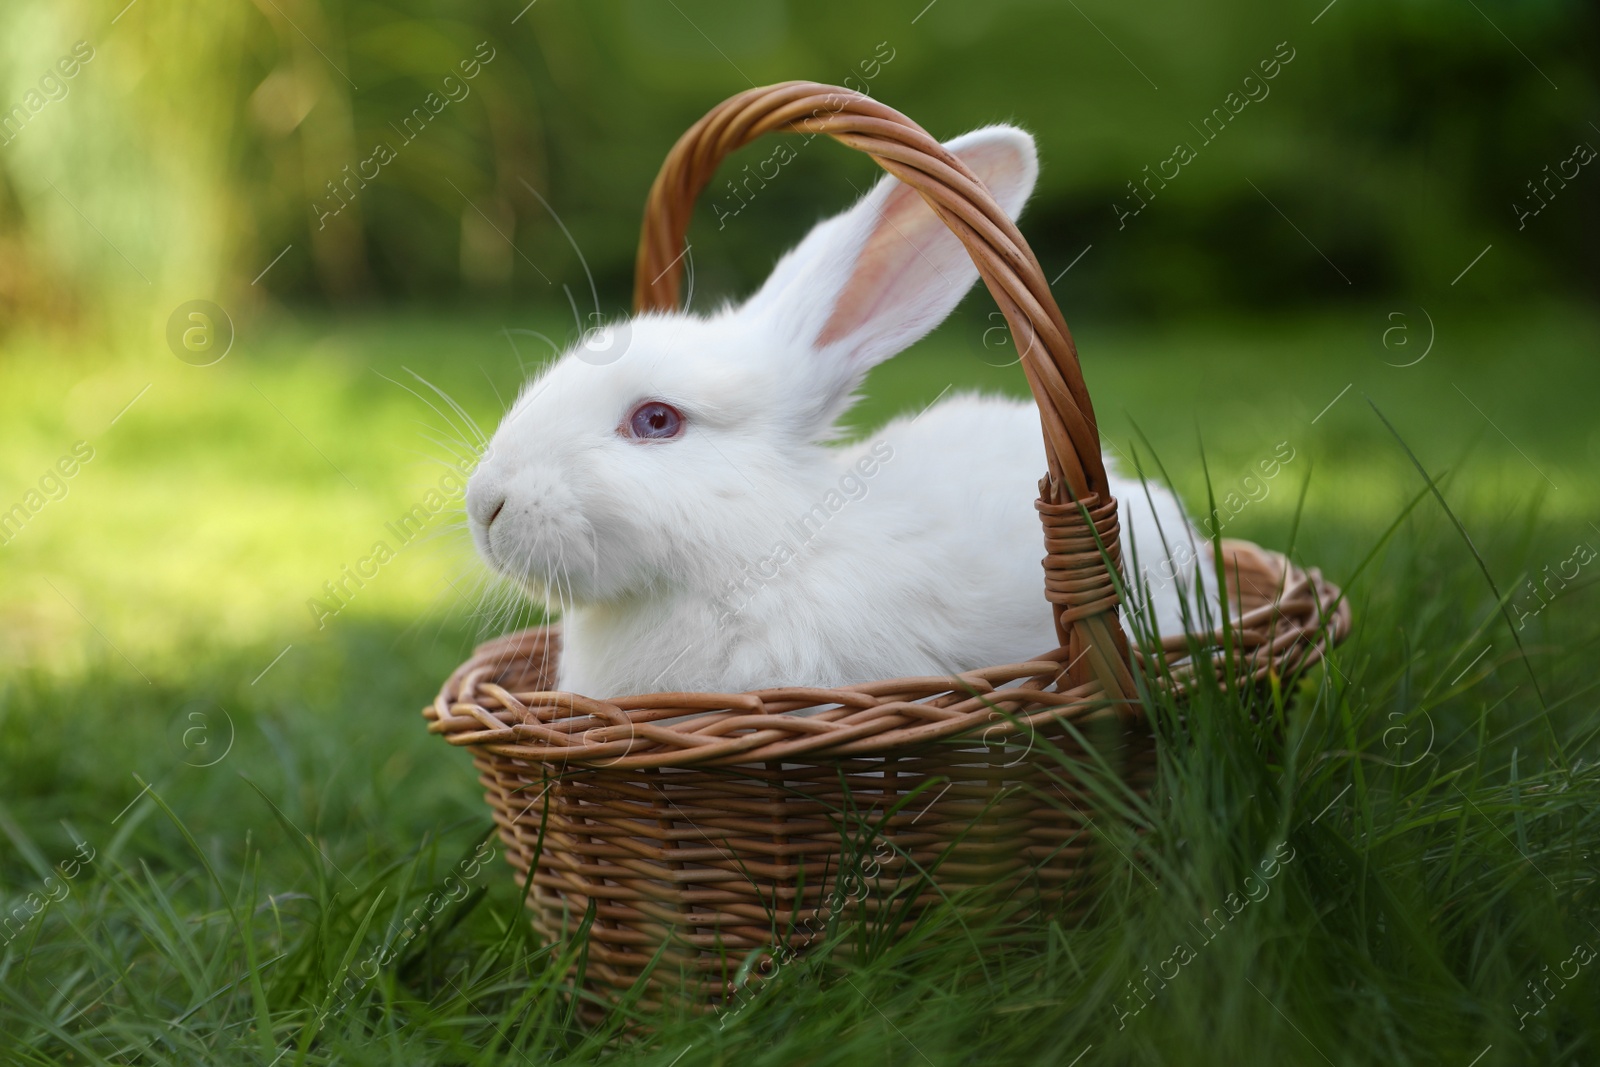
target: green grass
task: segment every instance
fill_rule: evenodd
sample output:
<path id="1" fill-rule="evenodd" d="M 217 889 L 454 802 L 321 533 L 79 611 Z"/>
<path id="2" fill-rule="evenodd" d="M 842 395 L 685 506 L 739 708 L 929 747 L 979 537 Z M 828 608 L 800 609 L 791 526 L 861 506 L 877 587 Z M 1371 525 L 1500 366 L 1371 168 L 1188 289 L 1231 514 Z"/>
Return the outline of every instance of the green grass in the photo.
<path id="1" fill-rule="evenodd" d="M 729 1021 L 619 1015 L 598 1031 L 574 1022 L 565 972 L 572 948 L 535 939 L 502 860 L 480 865 L 465 896 L 408 939 L 405 916 L 432 903 L 491 826 L 466 758 L 425 733 L 417 710 L 479 637 L 532 615 L 483 607 L 478 569 L 443 514 L 320 630 L 305 604 L 440 478 L 450 430 L 399 385 L 413 368 L 489 425 L 520 375 L 504 327 L 562 329 L 541 316 L 272 321 L 247 328 L 230 357 L 207 369 L 179 364 L 154 339 L 117 348 L 14 337 L 0 361 L 0 506 L 9 507 L 80 439 L 95 455 L 0 553 L 0 894 L 8 916 L 56 898 L 0 945 L 0 1063 L 459 1064 L 613 1060 L 646 1064 L 1248 1063 L 1580 1064 L 1596 1057 L 1596 965 L 1577 961 L 1600 943 L 1594 654 L 1600 639 L 1590 563 L 1545 607 L 1523 580 L 1600 543 L 1594 315 L 1538 306 L 1491 320 L 1451 322 L 1428 358 L 1412 368 L 1380 344 L 1387 309 L 1329 319 L 1078 329 L 1107 439 L 1149 459 L 1139 428 L 1196 512 L 1210 482 L 1220 500 L 1286 441 L 1295 456 L 1224 528 L 1319 566 L 1351 595 L 1357 627 L 1328 670 L 1313 671 L 1284 704 L 1199 693 L 1180 744 L 1173 708 L 1154 707 L 1168 737 L 1157 796 L 1143 805 L 1089 772 L 1114 806 L 1090 916 L 1068 924 L 1034 916 L 1019 930 L 963 929 L 944 911 L 893 943 L 846 923 L 831 946 L 784 968 Z M 983 320 L 966 319 L 873 376 L 860 427 L 959 387 L 1018 388 L 1009 347 L 983 347 Z M 1276 859 L 1260 896 L 1206 934 L 1205 919 Z M 1470 547 L 1372 405 L 1393 423 L 1470 537 Z"/>

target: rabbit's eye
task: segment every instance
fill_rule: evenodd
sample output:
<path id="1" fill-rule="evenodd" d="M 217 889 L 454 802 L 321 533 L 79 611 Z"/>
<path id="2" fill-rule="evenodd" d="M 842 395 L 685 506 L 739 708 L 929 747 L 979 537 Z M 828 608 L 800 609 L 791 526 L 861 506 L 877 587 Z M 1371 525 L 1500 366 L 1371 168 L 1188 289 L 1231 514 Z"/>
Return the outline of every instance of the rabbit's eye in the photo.
<path id="1" fill-rule="evenodd" d="M 682 414 L 671 405 L 658 401 L 648 401 L 637 406 L 629 416 L 625 426 L 627 436 L 643 440 L 658 440 L 675 438 L 681 434 L 684 422 Z"/>

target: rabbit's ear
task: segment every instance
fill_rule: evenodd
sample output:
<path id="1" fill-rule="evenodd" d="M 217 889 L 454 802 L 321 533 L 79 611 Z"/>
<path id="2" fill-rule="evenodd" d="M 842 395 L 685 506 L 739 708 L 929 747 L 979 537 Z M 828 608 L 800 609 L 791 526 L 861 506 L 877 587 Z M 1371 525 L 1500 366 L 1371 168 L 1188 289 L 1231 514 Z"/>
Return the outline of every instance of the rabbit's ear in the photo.
<path id="1" fill-rule="evenodd" d="M 771 277 L 744 309 L 770 319 L 782 334 L 816 350 L 834 386 L 848 394 L 870 367 L 909 347 L 943 321 L 979 277 L 967 251 L 915 190 L 888 175 L 852 208 L 817 225 L 802 243 L 780 261 Z M 958 137 L 944 145 L 985 183 L 1000 205 L 1014 220 L 1032 191 L 1039 170 L 1034 142 L 1028 133 L 1011 126 L 989 126 Z"/>

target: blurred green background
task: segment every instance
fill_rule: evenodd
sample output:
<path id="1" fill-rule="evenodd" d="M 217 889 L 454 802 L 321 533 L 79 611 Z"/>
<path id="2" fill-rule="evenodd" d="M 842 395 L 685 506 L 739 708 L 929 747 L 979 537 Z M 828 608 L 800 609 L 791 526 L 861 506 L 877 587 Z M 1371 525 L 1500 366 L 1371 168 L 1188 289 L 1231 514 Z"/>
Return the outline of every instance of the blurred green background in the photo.
<path id="1" fill-rule="evenodd" d="M 114 319 L 123 334 L 142 310 L 156 326 L 181 299 L 210 297 L 243 321 L 274 304 L 332 307 L 396 299 L 433 305 L 565 303 L 559 285 L 582 279 L 582 268 L 538 196 L 554 206 L 588 260 L 609 311 L 623 298 L 643 195 L 668 145 L 711 104 L 749 85 L 802 77 L 865 88 L 946 138 L 987 121 L 1017 121 L 1038 134 L 1045 166 L 1026 230 L 1052 276 L 1092 243 L 1059 290 L 1070 313 L 1154 315 L 1295 306 L 1442 289 L 1489 242 L 1497 253 L 1450 295 L 1469 298 L 1592 294 L 1600 277 L 1591 171 L 1552 185 L 1545 212 L 1521 221 L 1516 207 L 1584 141 L 1600 144 L 1596 87 L 1600 11 L 1578 0 L 1367 0 L 1121 4 L 1001 0 L 865 4 L 774 0 L 641 0 L 457 2 L 10 0 L 0 14 L 3 107 L 44 100 L 0 149 L 0 310 L 8 321 Z M 870 173 L 871 164 L 840 150 L 808 151 L 734 220 L 696 229 L 703 291 L 747 288 L 790 238 Z M 1184 141 L 1198 154 L 1138 218 L 1120 224 L 1114 207 Z M 395 155 L 340 214 L 321 217 L 336 184 L 382 145 Z M 93 53 L 55 101 L 38 84 L 79 40 Z M 1245 104 L 1212 142 L 1203 140 L 1203 120 L 1233 92 Z M 1275 57 L 1292 56 L 1249 100 L 1244 80 Z M 464 80 L 460 62 L 491 56 Z"/>
<path id="2" fill-rule="evenodd" d="M 181 649 L 202 638 L 262 639 L 310 618 L 304 603 L 438 478 L 430 462 L 466 453 L 472 436 L 378 373 L 427 392 L 402 366 L 458 396 L 486 430 L 527 369 L 594 321 L 626 310 L 640 207 L 657 165 L 676 136 L 713 103 L 750 85 L 803 76 L 865 89 L 947 137 L 990 121 L 1018 121 L 1036 134 L 1045 167 L 1023 224 L 1079 337 L 1113 445 L 1143 428 L 1193 505 L 1201 480 L 1196 436 L 1209 438 L 1224 479 L 1288 436 L 1333 433 L 1332 468 L 1311 507 L 1376 522 L 1408 478 L 1378 437 L 1366 452 L 1337 436 L 1380 433 L 1358 396 L 1372 390 L 1461 443 L 1489 433 L 1495 468 L 1470 480 L 1485 508 L 1509 507 L 1505 494 L 1567 483 L 1550 505 L 1579 518 L 1582 479 L 1549 472 L 1592 464 L 1600 446 L 1579 387 L 1594 349 L 1599 177 L 1574 148 L 1596 143 L 1598 11 L 1580 3 L 1061 4 L 1030 2 L 881 4 L 611 0 L 595 3 L 11 2 L 0 15 L 0 408 L 6 427 L 4 506 L 15 504 L 80 439 L 98 455 L 0 553 L 8 662 L 73 662 L 75 641 Z M 691 235 L 697 305 L 749 292 L 781 251 L 875 177 L 872 162 L 819 140 L 768 183 L 711 186 Z M 1008 340 L 981 291 L 928 346 L 882 369 L 857 420 L 867 424 L 957 384 L 1021 391 Z M 352 610 L 404 618 L 443 598 L 448 614 L 477 603 L 480 575 L 456 534 L 395 565 Z M 229 359 L 203 369 L 174 360 L 165 337 L 176 308 L 198 298 L 224 307 L 237 334 Z M 1498 438 L 1549 440 L 1536 469 Z M 771 154 L 757 143 L 727 164 L 729 178 Z M 1359 383 L 1326 418 L 1307 423 L 1343 386 Z"/>
<path id="3" fill-rule="evenodd" d="M 1596 143 L 1598 10 L 1566 0 L 1147 4 L 938 1 L 880 5 L 707 0 L 396 4 L 315 0 L 9 2 L 0 21 L 0 413 L 6 428 L 0 506 L 11 507 L 80 439 L 97 456 L 0 551 L 6 662 L 69 664 L 79 645 L 187 649 L 194 640 L 279 641 L 308 619 L 305 601 L 438 479 L 431 462 L 465 454 L 471 438 L 383 375 L 427 392 L 402 366 L 458 396 L 487 431 L 526 370 L 595 319 L 625 311 L 640 209 L 655 168 L 676 136 L 713 103 L 752 84 L 804 77 L 862 87 L 947 137 L 988 121 L 1017 121 L 1036 133 L 1045 168 L 1023 224 L 1077 333 L 1110 439 L 1122 451 L 1139 424 L 1195 506 L 1203 437 L 1223 482 L 1288 437 L 1328 470 L 1308 504 L 1331 522 L 1379 522 L 1412 475 L 1359 397 L 1397 403 L 1441 464 L 1470 446 L 1485 465 L 1462 488 L 1490 513 L 1559 484 L 1544 507 L 1588 519 L 1586 478 L 1600 447 L 1591 412 L 1599 176 L 1576 146 Z M 707 191 L 691 235 L 697 305 L 750 292 L 783 249 L 875 176 L 870 160 L 818 140 L 744 202 L 723 181 Z M 979 291 L 929 344 L 880 370 L 859 420 L 868 424 L 958 383 L 1021 392 L 1021 378 L 988 296 Z M 395 565 L 350 610 L 407 619 L 429 604 L 471 616 L 481 577 L 459 535 L 445 533 Z M 199 298 L 222 306 L 237 332 L 229 357 L 206 368 L 173 359 L 165 335 L 179 305 Z M 1288 507 L 1281 494 L 1240 519 L 1245 531 Z M 759 143 L 729 162 L 729 178 L 771 154 Z"/>
<path id="4" fill-rule="evenodd" d="M 189 640 L 271 641 L 307 621 L 306 601 L 439 477 L 432 463 L 469 452 L 470 435 L 397 386 L 409 367 L 460 399 L 487 430 L 527 369 L 595 320 L 625 311 L 640 207 L 662 154 L 706 107 L 752 84 L 805 76 L 864 88 L 946 137 L 1002 119 L 1037 133 L 1044 174 L 1023 225 L 1075 330 L 1114 446 L 1140 424 L 1195 507 L 1203 436 L 1224 479 L 1285 438 L 1330 435 L 1314 510 L 1377 522 L 1409 475 L 1359 398 L 1372 391 L 1439 433 L 1438 463 L 1487 435 L 1493 474 L 1468 480 L 1487 515 L 1520 493 L 1566 483 L 1548 506 L 1586 515 L 1583 481 L 1551 470 L 1590 467 L 1600 447 L 1590 410 L 1600 177 L 1575 146 L 1596 143 L 1599 10 L 1579 2 L 1101 3 L 944 0 L 871 4 L 704 0 L 379 3 L 294 0 L 9 2 L 0 21 L 0 315 L 1 507 L 14 506 L 79 439 L 99 453 L 0 553 L 6 661 L 64 665 L 79 647 L 185 649 Z M 691 235 L 696 305 L 748 293 L 789 243 L 875 178 L 870 160 L 818 140 L 745 202 L 722 182 L 708 190 Z M 860 419 L 868 423 L 959 383 L 1022 392 L 1001 322 L 980 290 L 930 344 L 880 370 Z M 387 572 L 351 611 L 407 619 L 434 601 L 471 613 L 481 576 L 458 534 L 444 533 Z M 173 311 L 194 298 L 219 303 L 235 326 L 234 350 L 214 367 L 179 363 L 165 344 Z M 730 179 L 769 156 L 757 143 L 727 165 Z M 1287 506 L 1277 498 L 1243 517 L 1245 528 Z"/>

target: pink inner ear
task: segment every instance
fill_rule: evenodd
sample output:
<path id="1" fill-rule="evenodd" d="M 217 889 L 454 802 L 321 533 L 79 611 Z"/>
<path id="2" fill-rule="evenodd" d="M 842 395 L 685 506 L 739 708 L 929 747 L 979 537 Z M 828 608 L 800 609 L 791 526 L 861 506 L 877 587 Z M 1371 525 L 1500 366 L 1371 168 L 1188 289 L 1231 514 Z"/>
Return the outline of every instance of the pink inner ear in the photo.
<path id="1" fill-rule="evenodd" d="M 863 246 L 833 312 L 815 341 L 819 347 L 853 336 L 887 308 L 915 306 L 929 286 L 957 284 L 942 275 L 936 262 L 943 258 L 933 247 L 941 237 L 952 243 L 956 240 L 914 189 L 898 182 L 888 195 L 876 225 Z"/>
<path id="2" fill-rule="evenodd" d="M 816 339 L 819 348 L 850 337 L 886 312 L 893 322 L 879 323 L 878 333 L 893 333 L 900 328 L 911 328 L 907 318 L 939 304 L 939 294 L 932 286 L 971 285 L 965 272 L 956 277 L 967 252 L 914 188 L 896 181 L 858 259 L 832 313 Z M 1013 143 L 996 142 L 966 147 L 959 156 L 990 189 L 1018 164 Z"/>

